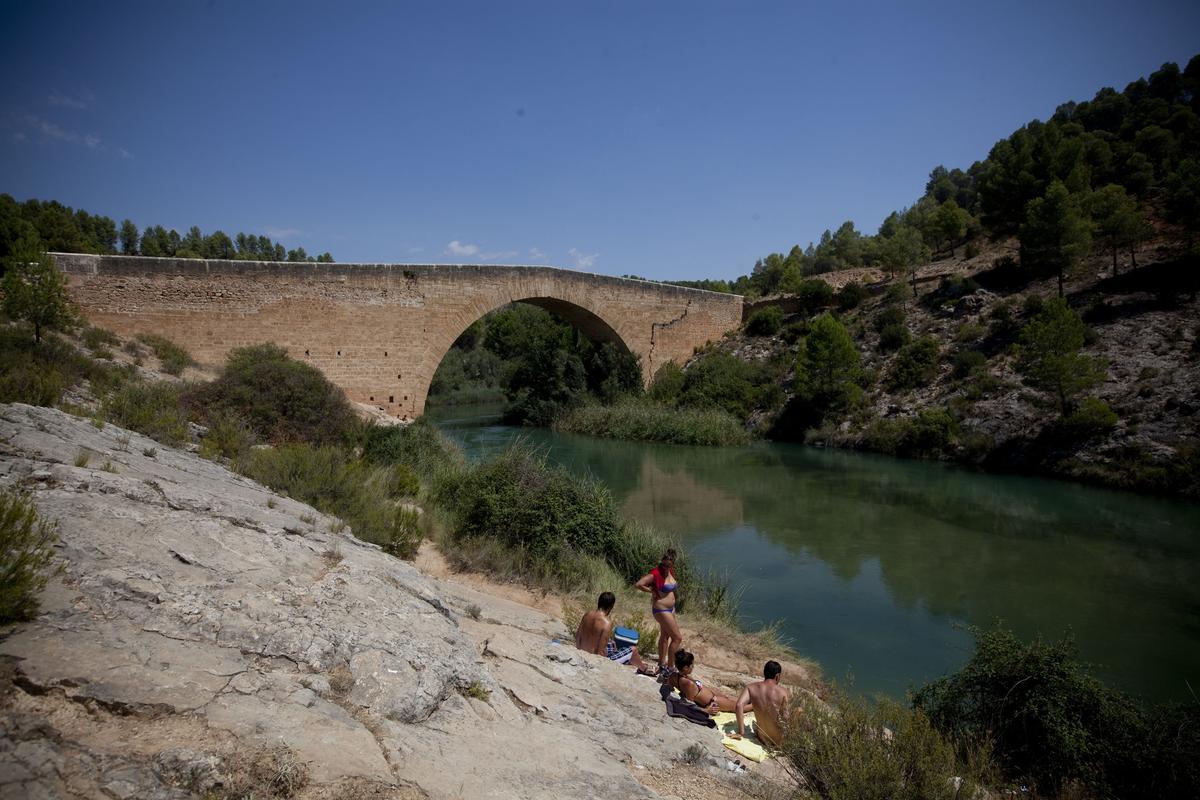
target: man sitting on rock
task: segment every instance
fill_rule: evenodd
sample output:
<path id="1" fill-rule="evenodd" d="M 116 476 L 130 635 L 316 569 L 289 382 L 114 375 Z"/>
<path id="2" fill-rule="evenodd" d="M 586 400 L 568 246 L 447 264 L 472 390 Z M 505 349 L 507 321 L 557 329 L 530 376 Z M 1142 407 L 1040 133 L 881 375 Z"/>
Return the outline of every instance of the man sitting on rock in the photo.
<path id="1" fill-rule="evenodd" d="M 762 743 L 777 747 L 781 745 L 783 737 L 782 722 L 791 699 L 790 691 L 780 683 L 782 668 L 778 662 L 771 660 L 764 665 L 764 680 L 752 683 L 745 687 L 735 704 L 735 712 L 737 720 L 737 734 L 731 734 L 732 738 L 742 738 L 745 733 L 743 714 L 751 706 L 755 713 L 755 734 Z"/>
<path id="2" fill-rule="evenodd" d="M 623 664 L 631 664 L 644 674 L 653 674 L 642 659 L 635 646 L 618 648 L 612 638 L 614 625 L 610 617 L 616 599 L 614 593 L 605 591 L 599 596 L 596 610 L 586 613 L 580 622 L 575 641 L 577 649 L 599 655 L 606 655 L 610 660 Z"/>

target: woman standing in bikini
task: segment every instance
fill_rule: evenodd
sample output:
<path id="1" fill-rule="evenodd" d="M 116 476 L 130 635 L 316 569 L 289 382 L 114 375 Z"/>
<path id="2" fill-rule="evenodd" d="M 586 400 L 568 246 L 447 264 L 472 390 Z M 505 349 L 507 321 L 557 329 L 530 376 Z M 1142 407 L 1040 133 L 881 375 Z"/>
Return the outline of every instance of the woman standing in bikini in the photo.
<path id="1" fill-rule="evenodd" d="M 676 595 L 678 584 L 673 572 L 676 554 L 674 549 L 669 549 L 663 555 L 658 566 L 637 582 L 636 589 L 652 594 L 652 614 L 660 626 L 659 647 L 659 671 L 667 670 L 673 662 L 675 652 L 682 648 L 682 635 L 675 615 Z"/>

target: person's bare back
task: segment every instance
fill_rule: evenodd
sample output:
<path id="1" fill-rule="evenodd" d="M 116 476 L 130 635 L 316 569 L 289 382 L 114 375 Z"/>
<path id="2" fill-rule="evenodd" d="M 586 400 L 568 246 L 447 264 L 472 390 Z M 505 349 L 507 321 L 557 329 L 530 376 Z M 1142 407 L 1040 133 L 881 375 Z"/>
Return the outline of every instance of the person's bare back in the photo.
<path id="1" fill-rule="evenodd" d="M 753 706 L 756 722 L 756 734 L 763 743 L 778 746 L 783 742 L 783 718 L 791 699 L 791 692 L 780 683 L 781 667 L 776 661 L 768 661 L 764 668 L 764 680 L 747 685 L 736 702 L 735 711 L 737 718 L 739 736 L 744 735 L 743 713 L 749 707 Z"/>
<path id="2" fill-rule="evenodd" d="M 587 612 L 581 620 L 576 636 L 576 647 L 587 652 L 599 655 L 605 654 L 606 646 L 609 639 L 612 622 L 608 615 L 600 609 Z"/>

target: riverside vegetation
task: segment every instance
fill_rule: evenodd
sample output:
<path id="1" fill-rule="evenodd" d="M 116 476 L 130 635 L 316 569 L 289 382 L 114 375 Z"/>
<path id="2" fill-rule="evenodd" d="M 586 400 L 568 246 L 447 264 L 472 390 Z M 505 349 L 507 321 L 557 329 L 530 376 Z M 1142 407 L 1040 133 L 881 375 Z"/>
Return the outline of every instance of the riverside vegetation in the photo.
<path id="1" fill-rule="evenodd" d="M 422 536 L 433 536 L 455 565 L 573 595 L 583 604 L 602 588 L 627 587 L 669 542 L 662 534 L 621 520 L 605 487 L 548 465 L 541 453 L 519 443 L 493 460 L 468 466 L 459 450 L 427 422 L 385 428 L 359 421 L 322 375 L 271 345 L 236 350 L 216 379 L 202 383 L 149 379 L 132 363 L 121 365 L 85 354 L 79 345 L 92 340 L 97 348 L 117 347 L 110 334 L 49 335 L 31 346 L 32 330 L 20 322 L 4 326 L 3 364 L 20 366 L 26 375 L 54 372 L 54 380 L 6 381 L 3 401 L 37 401 L 145 432 L 168 446 L 187 445 L 346 522 L 356 535 L 400 557 L 411 557 Z M 1000 629 L 977 633 L 976 653 L 962 671 L 917 690 L 910 705 L 866 702 L 835 686 L 817 687 L 817 695 L 802 695 L 805 712 L 786 740 L 783 754 L 811 797 L 955 797 L 974 786 L 1032 786 L 1039 797 L 1125 797 L 1190 796 L 1200 781 L 1200 711 L 1196 705 L 1148 709 L 1097 681 L 1075 659 L 1069 642 L 1026 644 Z M 5 496 L 0 571 L 22 577 L 6 601 L 19 617 L 32 614 L 52 535 L 18 496 Z M 681 582 L 689 588 L 680 610 L 718 625 L 737 624 L 736 592 L 717 576 L 698 574 L 685 558 L 680 561 Z M 782 650 L 767 631 L 758 646 Z M 839 334 L 830 327 L 829 347 L 838 348 Z"/>

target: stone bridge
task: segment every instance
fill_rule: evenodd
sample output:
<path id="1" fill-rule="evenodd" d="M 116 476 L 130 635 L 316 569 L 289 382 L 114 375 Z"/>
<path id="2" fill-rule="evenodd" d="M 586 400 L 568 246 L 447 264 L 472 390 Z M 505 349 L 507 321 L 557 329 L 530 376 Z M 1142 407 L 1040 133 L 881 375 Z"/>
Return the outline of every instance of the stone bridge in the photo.
<path id="1" fill-rule="evenodd" d="M 560 315 L 594 340 L 617 342 L 638 356 L 646 382 L 669 360 L 681 364 L 699 347 L 741 324 L 743 297 L 541 266 L 334 264 L 260 262 L 53 254 L 68 279 L 69 292 L 89 322 L 127 337 L 141 332 L 164 335 L 188 349 L 203 364 L 219 365 L 232 348 L 271 341 L 284 347 L 295 358 L 316 366 L 354 401 L 370 404 L 395 416 L 413 418 L 422 415 L 432 376 L 454 340 L 472 323 L 492 310 L 517 301 L 534 304 Z"/>

